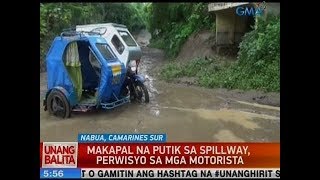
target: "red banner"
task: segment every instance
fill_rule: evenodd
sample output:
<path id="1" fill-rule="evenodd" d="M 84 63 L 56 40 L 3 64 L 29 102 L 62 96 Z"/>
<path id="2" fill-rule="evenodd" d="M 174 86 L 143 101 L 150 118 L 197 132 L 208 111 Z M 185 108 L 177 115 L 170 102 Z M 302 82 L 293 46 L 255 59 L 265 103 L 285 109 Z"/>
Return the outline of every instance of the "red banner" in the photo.
<path id="1" fill-rule="evenodd" d="M 121 143 L 117 144 L 113 143 L 78 143 L 76 163 L 78 168 L 280 168 L 280 143 L 161 143 L 157 144 L 135 143 Z M 66 158 L 68 156 L 72 157 L 70 152 L 58 152 L 65 156 L 64 166 L 71 162 L 71 160 Z M 44 162 L 42 158 L 44 150 L 42 143 L 40 146 L 42 165 Z M 72 145 L 64 145 L 65 150 L 67 146 L 74 146 Z M 58 163 L 59 157 L 55 157 Z M 55 161 L 46 161 L 51 163 Z M 62 151 L 63 147 L 59 150 Z"/>

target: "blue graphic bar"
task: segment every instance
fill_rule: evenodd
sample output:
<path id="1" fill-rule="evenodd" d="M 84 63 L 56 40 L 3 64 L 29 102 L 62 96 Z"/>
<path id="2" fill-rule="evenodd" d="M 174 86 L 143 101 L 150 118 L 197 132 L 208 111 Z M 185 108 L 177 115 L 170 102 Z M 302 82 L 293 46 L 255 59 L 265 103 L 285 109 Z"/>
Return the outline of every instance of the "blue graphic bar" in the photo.
<path id="1" fill-rule="evenodd" d="M 168 140 L 166 134 L 79 134 L 78 137 L 78 142 L 81 143 L 129 143 L 164 143 Z"/>
<path id="2" fill-rule="evenodd" d="M 63 178 L 64 179 L 80 179 L 81 175 L 81 169 L 79 168 L 40 168 L 40 179 L 59 179 Z"/>

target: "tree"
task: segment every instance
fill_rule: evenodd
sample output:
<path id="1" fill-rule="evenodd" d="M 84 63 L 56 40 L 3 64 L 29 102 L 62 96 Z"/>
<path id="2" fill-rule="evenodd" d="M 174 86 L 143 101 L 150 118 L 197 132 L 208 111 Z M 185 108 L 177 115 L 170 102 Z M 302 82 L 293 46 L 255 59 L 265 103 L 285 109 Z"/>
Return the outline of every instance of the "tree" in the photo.
<path id="1" fill-rule="evenodd" d="M 40 3 L 40 56 L 43 58 L 51 43 L 53 37 L 61 33 L 62 30 L 68 28 L 81 24 L 104 23 L 110 22 L 123 24 L 127 26 L 130 31 L 138 30 L 145 27 L 146 14 L 143 10 L 145 4 L 141 3 Z"/>

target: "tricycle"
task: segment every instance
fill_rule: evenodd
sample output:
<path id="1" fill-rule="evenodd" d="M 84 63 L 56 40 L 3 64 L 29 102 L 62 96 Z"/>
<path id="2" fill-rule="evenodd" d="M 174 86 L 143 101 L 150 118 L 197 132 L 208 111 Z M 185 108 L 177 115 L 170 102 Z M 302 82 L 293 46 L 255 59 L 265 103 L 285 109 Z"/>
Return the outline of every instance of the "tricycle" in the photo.
<path id="1" fill-rule="evenodd" d="M 149 97 L 147 89 L 144 84 L 145 78 L 132 71 L 131 67 L 126 65 L 117 58 L 106 39 L 101 36 L 101 33 L 91 31 L 89 32 L 70 30 L 62 31 L 61 35 L 55 38 L 47 54 L 46 60 L 47 66 L 47 92 L 43 101 L 44 111 L 48 110 L 50 114 L 63 118 L 68 118 L 73 111 L 87 112 L 94 109 L 112 109 L 136 100 L 141 103 L 145 103 L 149 102 Z"/>

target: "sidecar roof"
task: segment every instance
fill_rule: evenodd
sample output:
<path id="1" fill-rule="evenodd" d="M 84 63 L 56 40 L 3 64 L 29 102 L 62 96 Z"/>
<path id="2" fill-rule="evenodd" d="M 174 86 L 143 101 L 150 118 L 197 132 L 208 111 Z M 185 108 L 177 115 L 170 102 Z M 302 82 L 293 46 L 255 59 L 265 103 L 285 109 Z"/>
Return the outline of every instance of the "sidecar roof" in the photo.
<path id="1" fill-rule="evenodd" d="M 46 61 L 62 61 L 63 59 L 63 54 L 68 44 L 74 41 L 88 41 L 91 43 L 89 44 L 102 43 L 107 43 L 105 39 L 103 37 L 97 36 L 90 36 L 76 35 L 78 36 L 73 36 L 69 37 L 59 36 L 55 38 L 47 55 Z"/>

